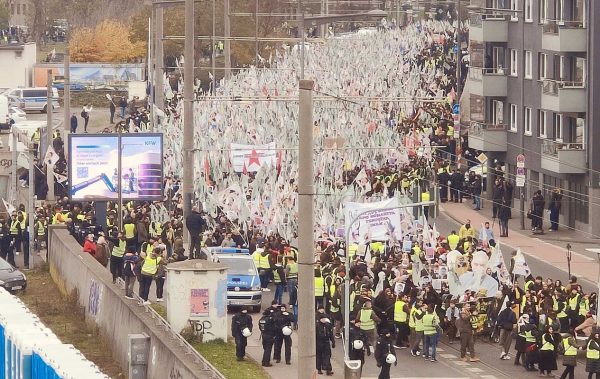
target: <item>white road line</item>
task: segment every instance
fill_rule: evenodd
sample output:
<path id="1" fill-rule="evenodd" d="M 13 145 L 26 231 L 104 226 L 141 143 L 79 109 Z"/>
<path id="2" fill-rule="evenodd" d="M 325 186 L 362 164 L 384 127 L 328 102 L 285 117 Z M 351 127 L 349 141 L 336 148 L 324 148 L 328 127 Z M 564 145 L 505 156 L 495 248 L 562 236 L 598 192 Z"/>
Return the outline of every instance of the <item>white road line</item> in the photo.
<path id="1" fill-rule="evenodd" d="M 451 354 L 438 354 L 442 357 L 446 359 L 454 359 L 459 358 L 455 355 Z"/>
<path id="2" fill-rule="evenodd" d="M 469 366 L 469 363 L 461 361 L 453 361 L 451 362 L 459 366 Z"/>
<path id="3" fill-rule="evenodd" d="M 481 378 L 484 379 L 497 379 L 497 377 L 492 375 L 482 375 Z"/>
<path id="4" fill-rule="evenodd" d="M 466 368 L 466 370 L 476 373 L 480 373 L 484 371 L 483 370 L 479 368 L 475 367 L 468 367 L 470 368 Z"/>

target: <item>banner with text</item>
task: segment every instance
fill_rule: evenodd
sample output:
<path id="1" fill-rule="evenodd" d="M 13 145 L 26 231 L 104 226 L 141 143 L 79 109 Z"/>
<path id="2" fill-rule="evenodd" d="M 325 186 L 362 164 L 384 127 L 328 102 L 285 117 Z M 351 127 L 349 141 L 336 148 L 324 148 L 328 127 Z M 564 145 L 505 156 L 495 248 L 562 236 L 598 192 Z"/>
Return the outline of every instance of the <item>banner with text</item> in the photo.
<path id="1" fill-rule="evenodd" d="M 231 163 L 233 166 L 235 172 L 258 172 L 263 165 L 276 165 L 278 154 L 275 143 L 273 141 L 272 143 L 261 145 L 230 144 L 231 154 L 230 152 Z"/>
<path id="2" fill-rule="evenodd" d="M 403 222 L 405 227 L 408 227 L 407 222 L 411 222 L 403 209 L 388 209 L 399 205 L 397 197 L 390 199 L 372 203 L 365 203 L 345 202 L 345 223 L 346 229 L 351 226 L 350 235 L 350 239 L 349 243 L 363 243 L 368 240 L 389 240 L 402 241 L 403 232 Z M 360 216 L 352 225 L 349 224 L 361 213 L 361 212 L 369 211 Z"/>

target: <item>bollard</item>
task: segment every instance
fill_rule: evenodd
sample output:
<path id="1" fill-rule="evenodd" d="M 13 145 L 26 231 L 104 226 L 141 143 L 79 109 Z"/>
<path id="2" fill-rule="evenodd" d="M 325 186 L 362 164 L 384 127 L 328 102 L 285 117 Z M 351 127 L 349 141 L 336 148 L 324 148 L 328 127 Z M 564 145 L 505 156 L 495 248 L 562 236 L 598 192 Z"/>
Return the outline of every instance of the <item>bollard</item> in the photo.
<path id="1" fill-rule="evenodd" d="M 344 378 L 347 379 L 359 379 L 361 378 L 362 370 L 361 361 L 359 360 L 349 360 L 345 361 L 345 373 Z"/>

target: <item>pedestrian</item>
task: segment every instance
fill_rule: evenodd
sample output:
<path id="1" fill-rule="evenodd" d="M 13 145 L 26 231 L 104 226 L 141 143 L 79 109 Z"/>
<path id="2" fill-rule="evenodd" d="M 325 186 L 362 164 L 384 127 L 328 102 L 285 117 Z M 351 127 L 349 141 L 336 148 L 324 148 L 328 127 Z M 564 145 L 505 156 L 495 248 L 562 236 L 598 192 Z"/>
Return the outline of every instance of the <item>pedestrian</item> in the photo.
<path id="1" fill-rule="evenodd" d="M 588 379 L 592 379 L 595 373 L 596 379 L 600 379 L 600 330 L 598 327 L 594 327 L 593 331 L 587 344 L 586 359 L 586 371 L 588 374 Z"/>
<path id="2" fill-rule="evenodd" d="M 426 309 L 426 305 L 424 304 L 422 299 L 417 299 L 416 303 L 413 306 L 409 315 L 409 326 L 411 329 L 412 342 L 410 348 L 411 346 L 411 356 L 421 356 L 420 344 L 424 336 L 423 331 L 424 331 L 422 318 L 424 314 L 424 309 Z"/>
<path id="3" fill-rule="evenodd" d="M 565 368 L 559 379 L 566 379 L 568 375 L 569 379 L 575 379 L 574 371 L 577 364 L 577 350 L 581 348 L 578 344 L 575 335 L 569 335 L 564 337 L 560 343 L 563 345 L 563 358 L 562 363 Z"/>
<path id="4" fill-rule="evenodd" d="M 159 260 L 157 269 L 156 273 L 154 277 L 156 285 L 156 302 L 163 302 L 163 294 L 166 275 L 166 264 L 167 266 L 166 252 L 162 246 L 157 248 L 158 252 L 161 259 Z"/>
<path id="5" fill-rule="evenodd" d="M 395 350 L 393 345 L 391 332 L 387 330 L 382 332 L 382 336 L 377 340 L 375 350 L 375 358 L 377 363 L 377 367 L 382 368 L 377 379 L 390 379 L 390 371 L 391 365 L 397 366 L 397 362 Z"/>
<path id="6" fill-rule="evenodd" d="M 537 190 L 532 198 L 530 206 L 530 211 L 532 222 L 532 231 L 538 233 L 543 233 L 543 216 L 545 201 L 543 196 L 541 190 Z"/>
<path id="7" fill-rule="evenodd" d="M 0 219 L 0 258 L 7 260 L 8 263 L 15 267 L 16 267 L 14 258 L 14 254 L 11 247 L 12 237 L 11 237 L 8 225 L 4 219 Z"/>
<path id="8" fill-rule="evenodd" d="M 456 322 L 456 326 L 460 335 L 460 358 L 465 362 L 471 361 L 472 362 L 478 362 L 479 360 L 475 355 L 475 331 L 477 328 L 477 317 L 472 315 L 466 307 L 465 307 L 460 314 L 460 318 Z M 471 358 L 467 358 L 467 350 L 469 350 L 469 354 Z"/>
<path id="9" fill-rule="evenodd" d="M 116 110 L 116 107 L 113 101 L 112 96 L 110 99 L 109 109 L 110 111 L 110 123 L 113 124 L 114 124 L 114 118 Z"/>
<path id="10" fill-rule="evenodd" d="M 298 273 L 298 265 L 296 262 L 296 257 L 291 255 L 287 256 L 287 261 L 285 270 L 285 274 L 287 283 L 287 289 L 289 297 L 288 304 L 292 305 L 296 303 L 297 295 Z"/>
<path id="11" fill-rule="evenodd" d="M 276 313 L 272 307 L 263 312 L 263 315 L 259 321 L 259 327 L 261 334 L 263 348 L 262 367 L 271 367 L 272 365 L 270 362 L 271 358 L 272 350 L 276 333 L 277 333 L 275 319 Z"/>
<path id="12" fill-rule="evenodd" d="M 143 264 L 141 268 L 141 278 L 140 289 L 141 305 L 148 305 L 152 302 L 148 301 L 150 289 L 153 279 L 157 273 L 159 265 L 162 259 L 159 248 L 155 248 L 150 255 L 145 257 Z"/>
<path id="13" fill-rule="evenodd" d="M 321 305 L 325 306 L 326 305 L 324 300 L 325 296 L 325 279 L 323 278 L 321 268 L 317 265 L 314 269 L 314 288 L 315 306 L 316 308 Z"/>
<path id="14" fill-rule="evenodd" d="M 509 354 L 510 347 L 512 342 L 512 333 L 514 328 L 517 323 L 516 315 L 515 314 L 510 306 L 506 306 L 499 314 L 497 320 L 497 325 L 500 329 L 500 337 L 499 342 L 502 348 L 500 359 L 505 360 L 510 360 L 511 358 Z M 517 305 L 518 303 L 516 300 L 515 302 Z"/>
<path id="15" fill-rule="evenodd" d="M 400 348 L 405 348 L 409 346 L 409 342 L 408 338 L 410 333 L 410 330 L 408 322 L 408 315 L 410 311 L 408 304 L 408 296 L 404 294 L 399 294 L 396 301 L 394 305 L 394 321 L 396 329 L 396 338 L 395 347 Z"/>
<path id="16" fill-rule="evenodd" d="M 124 96 L 122 96 L 119 102 L 120 112 L 120 118 L 123 119 L 125 118 L 125 112 L 128 102 L 127 103 L 127 98 Z"/>
<path id="17" fill-rule="evenodd" d="M 124 260 L 123 271 L 123 275 L 125 282 L 125 297 L 128 299 L 133 299 L 133 291 L 136 278 L 136 272 L 135 268 L 140 258 L 134 251 L 130 250 L 124 255 L 123 262 Z"/>
<path id="18" fill-rule="evenodd" d="M 291 359 L 292 337 L 291 337 L 294 320 L 293 314 L 289 313 L 285 305 L 280 305 L 280 312 L 275 316 L 276 329 L 273 357 L 276 363 L 280 363 L 281 359 L 281 350 L 283 345 L 285 344 L 285 361 L 286 365 L 291 365 Z"/>
<path id="19" fill-rule="evenodd" d="M 201 236 L 202 232 L 206 229 L 206 222 L 200 213 L 199 207 L 197 205 L 192 208 L 192 212 L 185 218 L 186 227 L 189 233 L 190 237 L 190 242 L 188 256 L 189 259 L 199 258 L 201 251 Z"/>
<path id="20" fill-rule="evenodd" d="M 283 256 L 279 255 L 277 258 L 277 262 L 273 268 L 273 281 L 276 287 L 274 298 L 278 304 L 283 304 L 283 294 L 287 284 L 286 282 L 285 271 L 283 265 Z"/>
<path id="21" fill-rule="evenodd" d="M 552 192 L 549 205 L 550 217 L 551 227 L 550 225 L 549 231 L 558 231 L 559 223 L 559 216 L 561 208 L 562 197 L 563 197 L 561 190 L 559 188 L 555 188 Z"/>
<path id="22" fill-rule="evenodd" d="M 331 364 L 331 349 L 335 347 L 335 341 L 330 318 L 324 313 L 324 307 L 320 305 L 319 310 L 323 313 L 318 313 L 316 325 L 316 367 L 319 375 L 323 375 L 323 370 L 326 371 L 326 375 L 331 376 L 334 374 Z"/>
<path id="23" fill-rule="evenodd" d="M 552 371 L 557 370 L 557 365 L 555 352 L 556 346 L 559 342 L 555 340 L 554 331 L 551 325 L 548 325 L 545 329 L 544 333 L 541 337 L 541 346 L 539 349 L 539 363 L 538 363 L 540 375 L 553 376 L 551 373 Z"/>
<path id="24" fill-rule="evenodd" d="M 109 239 L 114 245 L 111 253 L 110 262 L 110 270 L 112 274 L 113 278 L 113 283 L 116 283 L 116 279 L 123 276 L 123 267 L 124 261 L 123 256 L 125 255 L 126 245 L 126 241 L 125 237 L 122 233 L 118 233 L 116 238 L 109 237 Z"/>
<path id="25" fill-rule="evenodd" d="M 248 313 L 248 309 L 243 305 L 238 313 L 232 317 L 231 331 L 236 345 L 236 357 L 238 361 L 243 361 L 246 354 L 247 338 L 251 335 L 253 327 L 253 323 L 252 318 Z"/>
<path id="26" fill-rule="evenodd" d="M 83 252 L 86 252 L 95 257 L 96 251 L 96 244 L 94 240 L 94 235 L 92 234 L 88 234 L 85 239 L 83 248 Z"/>
<path id="27" fill-rule="evenodd" d="M 76 133 L 76 132 L 78 125 L 78 119 L 75 113 L 73 113 L 70 119 L 70 129 L 71 133 Z"/>
<path id="28" fill-rule="evenodd" d="M 349 356 L 350 360 L 361 360 L 361 368 L 364 364 L 365 360 L 364 356 L 366 351 L 368 357 L 371 355 L 371 346 L 369 343 L 367 335 L 360 329 L 360 322 L 356 322 L 353 320 L 351 320 L 351 326 L 349 334 L 350 346 Z"/>
<path id="29" fill-rule="evenodd" d="M 422 317 L 424 340 L 424 352 L 423 356 L 426 360 L 428 359 L 432 362 L 436 362 L 437 336 L 438 333 L 439 319 L 435 311 L 434 305 L 430 304 L 427 307 L 427 311 Z M 431 356 L 430 353 L 430 346 L 431 348 Z"/>
<path id="30" fill-rule="evenodd" d="M 93 106 L 89 103 L 87 103 L 83 108 L 81 114 L 81 116 L 84 120 L 84 133 L 88 133 L 87 130 L 87 129 L 89 122 L 90 114 L 93 109 Z"/>
<path id="31" fill-rule="evenodd" d="M 457 334 L 457 330 L 456 323 L 460 316 L 460 310 L 456 306 L 457 301 L 454 299 L 450 301 L 450 305 L 446 311 L 445 318 L 444 320 L 446 324 L 446 333 L 448 337 L 449 343 L 452 344 L 456 338 Z"/>
<path id="32" fill-rule="evenodd" d="M 374 346 L 376 342 L 376 326 L 382 321 L 375 313 L 372 308 L 372 302 L 368 300 L 364 302 L 362 307 L 357 314 L 355 321 L 360 321 L 360 329 L 366 334 L 369 339 L 369 345 Z"/>
<path id="33" fill-rule="evenodd" d="M 500 232 L 500 237 L 508 237 L 508 221 L 510 218 L 510 208 L 508 200 L 502 200 L 502 204 L 499 207 L 498 212 L 498 216 Z"/>
<path id="34" fill-rule="evenodd" d="M 124 231 L 128 249 L 130 248 L 134 250 L 134 251 L 138 251 L 137 236 L 136 224 L 131 216 L 127 216 L 123 221 L 123 229 Z"/>

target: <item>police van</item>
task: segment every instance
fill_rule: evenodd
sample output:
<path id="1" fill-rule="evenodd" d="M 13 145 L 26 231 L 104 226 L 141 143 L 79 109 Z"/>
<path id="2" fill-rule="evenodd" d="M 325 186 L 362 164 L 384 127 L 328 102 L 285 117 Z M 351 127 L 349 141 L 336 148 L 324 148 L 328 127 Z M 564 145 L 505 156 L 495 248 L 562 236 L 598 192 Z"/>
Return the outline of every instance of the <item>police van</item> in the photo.
<path id="1" fill-rule="evenodd" d="M 19 88 L 10 90 L 6 94 L 8 98 L 10 106 L 14 106 L 26 111 L 39 111 L 46 113 L 48 107 L 47 104 L 47 88 L 43 87 L 38 87 L 34 88 Z M 52 88 L 52 110 L 55 111 L 60 108 L 58 92 L 56 88 Z"/>
<path id="2" fill-rule="evenodd" d="M 228 266 L 227 283 L 227 298 L 228 306 L 249 306 L 253 312 L 260 312 L 261 308 L 262 294 L 258 271 L 248 249 L 220 247 L 206 247 L 207 255 L 212 261 L 221 263 Z"/>

